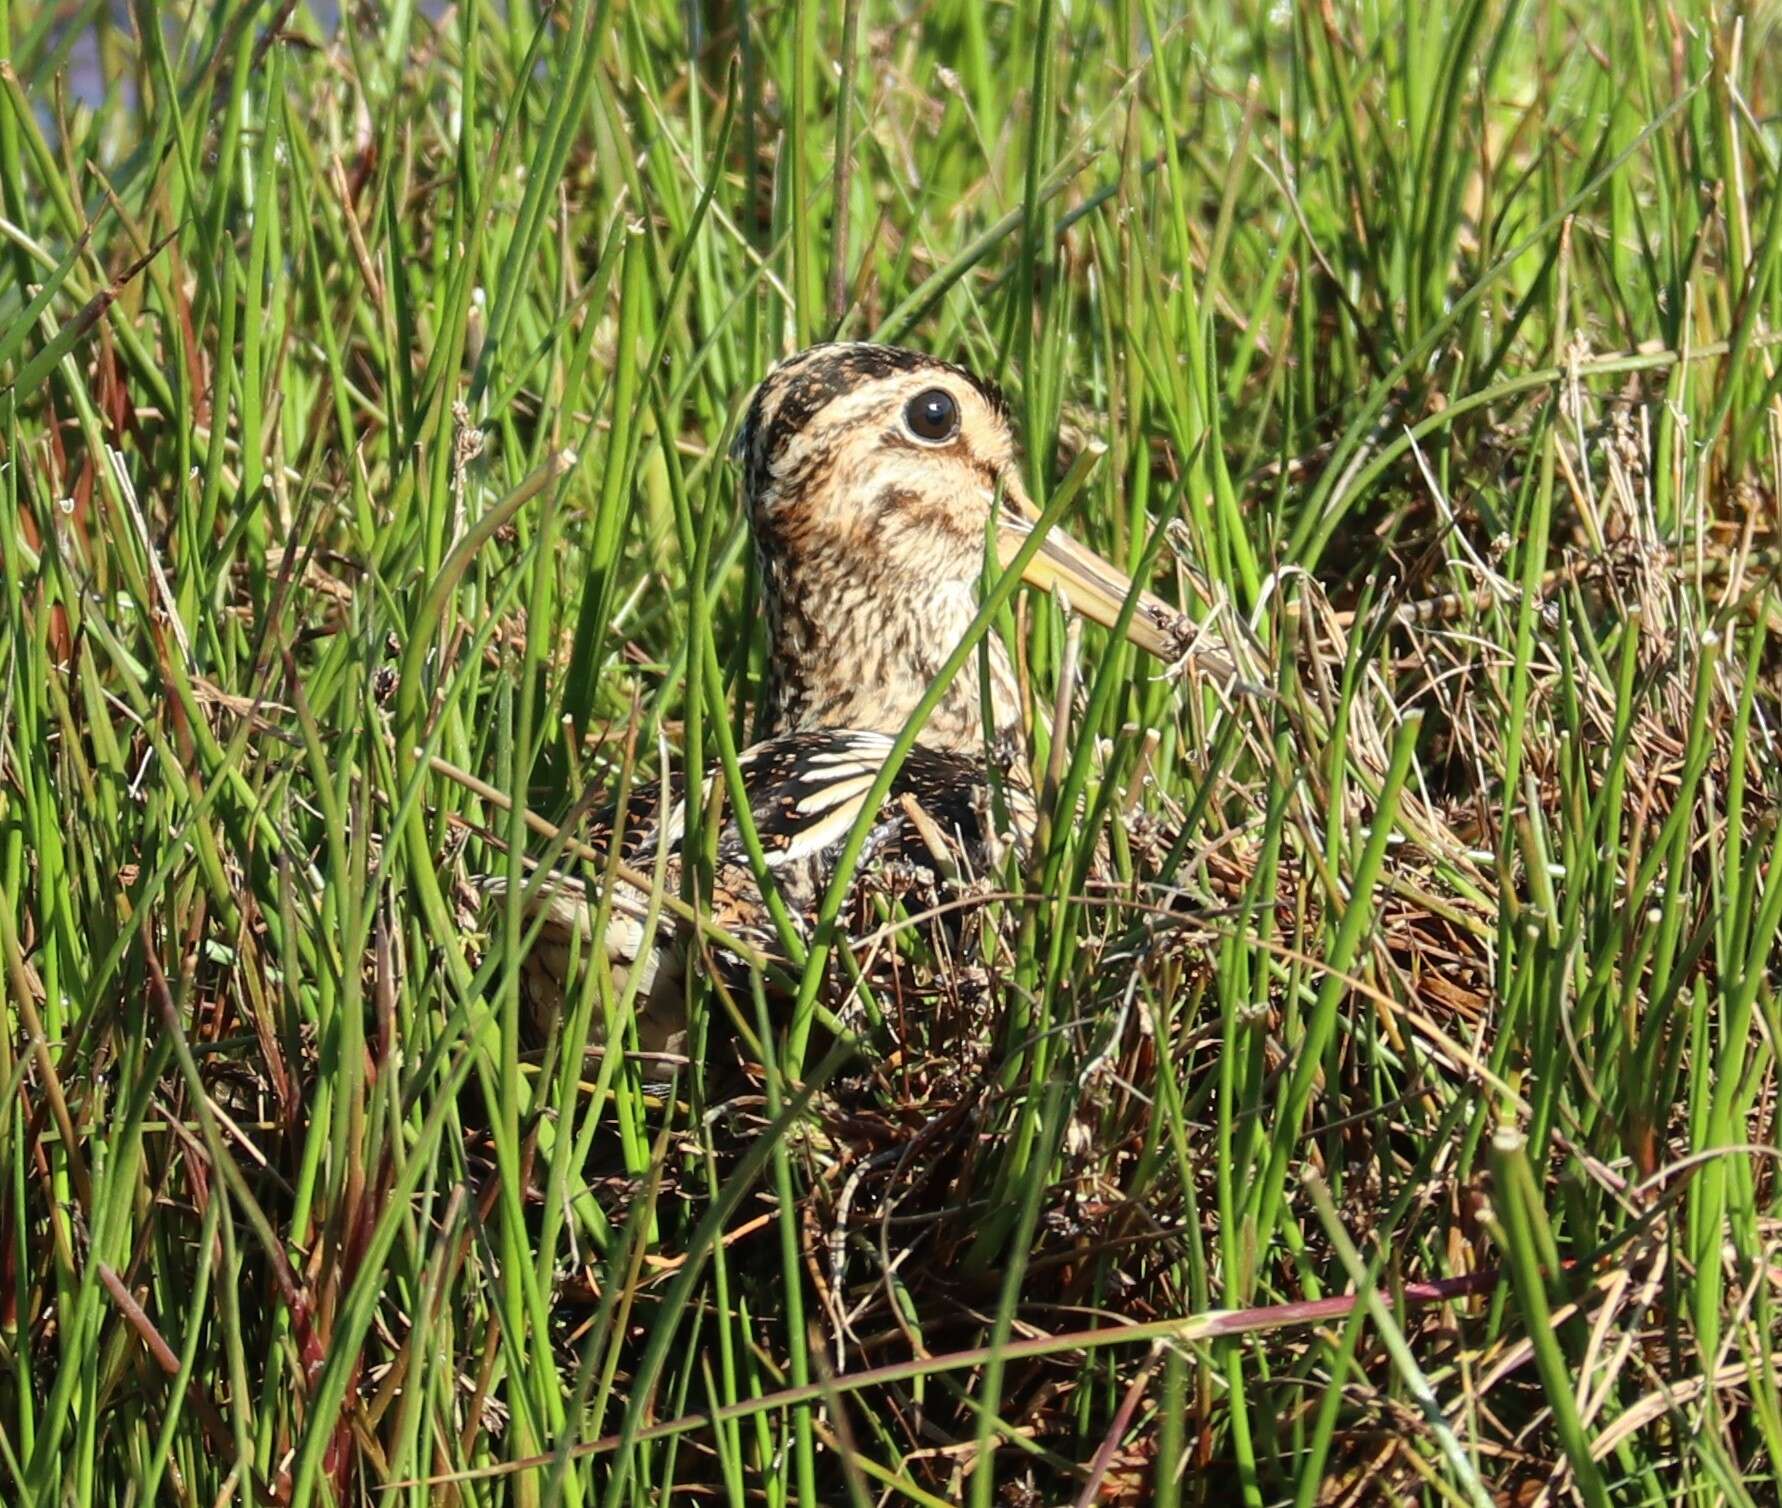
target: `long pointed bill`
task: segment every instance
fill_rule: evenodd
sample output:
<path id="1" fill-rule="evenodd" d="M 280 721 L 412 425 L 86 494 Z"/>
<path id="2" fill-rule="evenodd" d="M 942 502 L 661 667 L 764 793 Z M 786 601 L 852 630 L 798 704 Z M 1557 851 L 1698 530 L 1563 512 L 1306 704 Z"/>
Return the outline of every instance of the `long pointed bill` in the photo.
<path id="1" fill-rule="evenodd" d="M 1024 582 L 1042 590 L 1062 589 L 1072 608 L 1103 627 L 1112 628 L 1135 585 L 1127 575 L 1056 527 L 1051 529 L 1023 572 Z M 1180 655 L 1183 643 L 1182 614 L 1146 589 L 1138 590 L 1138 601 L 1127 628 L 1127 636 L 1137 647 L 1162 660 L 1171 661 Z M 1005 565 L 1030 535 L 1037 516 L 1028 500 L 1010 487 L 1003 495 L 999 553 Z"/>

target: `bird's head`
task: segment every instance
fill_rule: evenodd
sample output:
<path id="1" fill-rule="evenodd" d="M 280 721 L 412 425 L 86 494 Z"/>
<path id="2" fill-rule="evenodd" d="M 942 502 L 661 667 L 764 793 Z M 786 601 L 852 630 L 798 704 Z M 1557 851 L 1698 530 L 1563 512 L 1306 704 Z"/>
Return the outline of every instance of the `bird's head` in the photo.
<path id="1" fill-rule="evenodd" d="M 860 342 L 815 346 L 777 365 L 756 390 L 733 448 L 763 570 L 772 644 L 768 732 L 823 725 L 897 729 L 975 613 L 993 510 L 996 554 L 1005 568 L 1032 532 L 1038 515 L 1020 480 L 1008 403 L 997 387 L 961 367 L 910 351 Z M 1055 528 L 1029 560 L 1022 575 L 1032 586 L 1064 588 L 1074 609 L 1111 627 L 1133 587 L 1124 573 Z M 946 746 L 982 741 L 975 677 L 962 677 L 958 694 L 938 710 L 925 741 Z M 1127 633 L 1139 647 L 1167 659 L 1176 651 L 1179 613 L 1145 591 Z M 1011 669 L 1005 686 L 992 687 L 999 732 L 1018 715 Z"/>

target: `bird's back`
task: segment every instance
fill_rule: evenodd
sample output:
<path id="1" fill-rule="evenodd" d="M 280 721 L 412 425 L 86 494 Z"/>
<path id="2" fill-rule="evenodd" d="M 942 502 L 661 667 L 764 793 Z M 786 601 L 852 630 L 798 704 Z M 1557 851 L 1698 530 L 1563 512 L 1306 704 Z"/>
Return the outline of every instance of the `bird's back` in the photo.
<path id="1" fill-rule="evenodd" d="M 986 765 L 958 754 L 919 745 L 908 751 L 870 825 L 849 892 L 848 918 L 863 919 L 875 894 L 915 900 L 905 909 L 926 913 L 960 895 L 996 869 L 1009 845 L 1024 849 L 1034 826 L 1031 794 L 1013 778 L 994 791 Z M 895 741 L 881 733 L 819 728 L 772 738 L 742 753 L 739 768 L 761 853 L 795 929 L 808 936 L 850 836 Z M 614 845 L 632 878 L 615 881 L 601 949 L 620 989 L 641 962 L 637 1009 L 640 1045 L 647 1051 L 675 1050 L 683 1024 L 684 964 L 691 936 L 635 881 L 661 867 L 663 895 L 680 895 L 687 821 L 683 782 L 673 778 L 665 795 L 660 785 L 635 787 L 623 810 L 610 805 L 592 822 L 598 846 Z M 527 913 L 544 921 L 527 966 L 528 993 L 537 1016 L 562 1011 L 577 958 L 589 955 L 596 901 L 579 877 L 561 873 L 538 887 Z M 729 936 L 777 960 L 784 954 L 736 813 L 726 800 L 715 852 L 710 891 L 700 909 Z M 726 972 L 740 969 L 740 960 L 718 945 L 709 955 Z M 723 776 L 707 775 L 705 799 Z"/>

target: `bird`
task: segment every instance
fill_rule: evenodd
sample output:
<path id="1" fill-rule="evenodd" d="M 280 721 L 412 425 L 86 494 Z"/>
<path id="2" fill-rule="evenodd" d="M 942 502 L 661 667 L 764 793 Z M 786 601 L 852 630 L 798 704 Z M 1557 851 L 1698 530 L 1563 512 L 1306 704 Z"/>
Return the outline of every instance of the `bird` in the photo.
<path id="1" fill-rule="evenodd" d="M 962 366 L 908 349 L 860 341 L 813 345 L 776 365 L 756 387 L 732 444 L 761 587 L 768 647 L 757 740 L 737 761 L 765 862 L 795 927 L 808 931 L 848 837 L 896 740 L 979 611 L 987 538 L 1005 568 L 1040 519 L 1020 476 L 1010 404 L 998 386 Z M 878 889 L 940 891 L 981 877 L 1031 841 L 1038 813 L 1020 754 L 1027 733 L 1015 667 L 1001 638 L 987 634 L 983 675 L 961 670 L 931 709 L 872 822 L 852 884 L 862 900 Z M 653 905 L 644 880 L 660 860 L 662 894 L 680 894 L 685 785 L 673 780 L 593 820 L 590 846 L 618 854 L 598 950 L 590 945 L 599 896 L 565 873 L 528 888 L 539 934 L 526 961 L 528 993 L 544 1016 L 561 1010 L 572 964 L 588 954 L 605 957 L 618 999 L 634 976 L 636 1042 L 642 1053 L 676 1053 L 684 1043 L 685 968 L 695 946 L 684 921 Z M 1056 526 L 1032 550 L 1022 577 L 1039 590 L 1063 590 L 1073 611 L 1110 628 L 1136 594 L 1124 632 L 1142 650 L 1166 662 L 1180 658 L 1189 639 L 1183 615 Z M 707 909 L 722 932 L 767 955 L 778 951 L 778 935 L 734 813 L 722 819 Z M 707 772 L 701 790 L 707 800 L 720 772 Z"/>

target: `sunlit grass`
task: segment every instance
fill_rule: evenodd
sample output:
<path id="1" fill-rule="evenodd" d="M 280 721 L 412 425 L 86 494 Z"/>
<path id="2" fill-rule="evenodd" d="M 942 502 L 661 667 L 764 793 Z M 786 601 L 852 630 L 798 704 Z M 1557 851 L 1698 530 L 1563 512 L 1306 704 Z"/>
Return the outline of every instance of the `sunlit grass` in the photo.
<path id="1" fill-rule="evenodd" d="M 699 8 L 628 3 L 358 7 L 340 31 L 305 7 L 0 3 L 0 967 L 0 1497 L 9 1502 L 1181 1503 L 1773 1502 L 1782 1473 L 1775 1280 L 1778 933 L 1782 922 L 1775 508 L 1782 489 L 1782 239 L 1775 16 L 1576 5 L 1238 6 Z M 872 962 L 899 918 L 834 909 L 747 990 L 693 968 L 694 1057 L 672 1080 L 600 1039 L 630 1004 L 585 970 L 546 1043 L 526 1030 L 524 855 L 599 879 L 609 856 L 539 832 L 678 766 L 730 770 L 754 731 L 761 610 L 726 445 L 750 386 L 779 354 L 832 334 L 900 340 L 970 364 L 1011 389 L 1034 499 L 1208 625 L 1238 664 L 1236 681 L 1158 667 L 1012 587 L 980 628 L 1011 637 L 1035 707 L 1069 709 L 1033 739 L 1045 842 L 983 882 L 952 959 L 887 993 Z M 692 814 L 692 893 L 659 896 L 664 929 L 699 915 L 714 825 Z"/>

